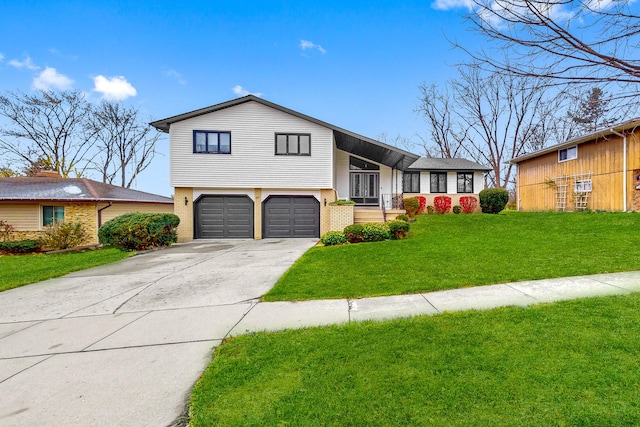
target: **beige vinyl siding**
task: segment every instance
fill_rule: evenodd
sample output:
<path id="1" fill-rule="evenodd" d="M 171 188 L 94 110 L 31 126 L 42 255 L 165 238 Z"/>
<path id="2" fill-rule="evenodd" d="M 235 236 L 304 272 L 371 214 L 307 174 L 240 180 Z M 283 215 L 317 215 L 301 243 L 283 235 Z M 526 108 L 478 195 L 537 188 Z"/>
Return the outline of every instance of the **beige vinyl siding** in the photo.
<path id="1" fill-rule="evenodd" d="M 126 213 L 136 212 L 147 213 L 173 213 L 174 211 L 173 204 L 138 203 L 113 203 L 111 206 L 103 210 L 101 214 L 103 224 L 109 220 Z M 107 205 L 99 204 L 98 209 L 105 207 Z"/>
<path id="2" fill-rule="evenodd" d="M 40 219 L 41 217 L 39 204 L 0 204 L 0 220 L 6 221 L 14 227 L 16 231 L 20 231 L 37 230 L 41 228 Z"/>
<path id="3" fill-rule="evenodd" d="M 171 183 L 172 187 L 269 188 L 332 188 L 333 150 L 333 134 L 331 130 L 280 111 L 255 102 L 249 102 L 172 124 L 170 128 Z M 193 130 L 231 131 L 231 154 L 193 154 Z M 275 133 L 311 133 L 311 156 L 297 156 L 275 155 Z"/>

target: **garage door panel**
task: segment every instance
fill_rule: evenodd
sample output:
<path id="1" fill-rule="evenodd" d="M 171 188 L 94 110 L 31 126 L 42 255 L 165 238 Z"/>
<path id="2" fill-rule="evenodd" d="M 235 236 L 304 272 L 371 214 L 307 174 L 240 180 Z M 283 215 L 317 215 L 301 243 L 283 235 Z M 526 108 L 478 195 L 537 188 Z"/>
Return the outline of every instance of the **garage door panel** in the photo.
<path id="1" fill-rule="evenodd" d="M 203 195 L 196 203 L 195 209 L 196 225 L 196 238 L 253 238 L 253 201 L 247 196 Z"/>
<path id="2" fill-rule="evenodd" d="M 314 197 L 306 196 L 270 196 L 263 204 L 263 237 L 270 238 L 311 237 L 319 237 L 320 204 Z"/>

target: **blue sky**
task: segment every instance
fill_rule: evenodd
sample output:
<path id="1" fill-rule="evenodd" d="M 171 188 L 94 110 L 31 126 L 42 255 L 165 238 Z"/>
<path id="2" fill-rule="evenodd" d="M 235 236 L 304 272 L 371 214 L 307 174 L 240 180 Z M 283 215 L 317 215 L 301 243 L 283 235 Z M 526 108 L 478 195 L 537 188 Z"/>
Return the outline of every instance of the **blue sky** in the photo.
<path id="1" fill-rule="evenodd" d="M 276 103 L 369 137 L 424 134 L 424 122 L 414 111 L 418 103 L 418 87 L 422 82 L 441 84 L 455 75 L 455 64 L 465 59 L 462 52 L 453 50 L 445 37 L 459 40 L 472 47 L 475 43 L 456 10 L 437 9 L 431 1 L 201 1 L 186 2 L 150 1 L 122 2 L 0 0 L 0 91 L 30 91 L 35 88 L 74 89 L 86 92 L 91 99 L 112 98 L 137 106 L 150 119 L 160 119 L 229 100 L 250 92 Z M 168 172 L 168 142 L 165 138 L 158 146 L 160 154 L 134 185 L 136 189 L 167 195 L 171 195 Z M 448 7 L 465 0 L 449 0 Z"/>

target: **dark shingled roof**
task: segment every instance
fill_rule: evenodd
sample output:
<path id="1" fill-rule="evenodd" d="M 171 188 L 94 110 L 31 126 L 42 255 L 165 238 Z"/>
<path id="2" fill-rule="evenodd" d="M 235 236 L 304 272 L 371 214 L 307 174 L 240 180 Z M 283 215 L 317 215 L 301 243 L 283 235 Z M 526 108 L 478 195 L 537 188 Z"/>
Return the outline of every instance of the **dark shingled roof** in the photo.
<path id="1" fill-rule="evenodd" d="M 169 204 L 174 203 L 171 198 L 135 190 L 128 189 L 83 178 L 69 178 L 23 177 L 11 177 L 9 178 L 0 178 L 0 201 L 35 201 L 39 200 L 73 202 L 83 201 L 108 202 L 164 203 Z"/>
<path id="2" fill-rule="evenodd" d="M 491 168 L 482 165 L 475 162 L 460 158 L 430 158 L 422 157 L 409 166 L 409 170 L 430 170 L 453 171 L 481 171 L 486 172 L 491 170 Z"/>

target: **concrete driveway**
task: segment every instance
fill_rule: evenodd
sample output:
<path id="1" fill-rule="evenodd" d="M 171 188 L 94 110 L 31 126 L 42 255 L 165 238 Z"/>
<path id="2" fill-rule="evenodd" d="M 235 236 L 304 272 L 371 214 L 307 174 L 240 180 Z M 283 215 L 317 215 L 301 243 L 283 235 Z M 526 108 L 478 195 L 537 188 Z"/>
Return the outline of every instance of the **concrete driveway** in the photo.
<path id="1" fill-rule="evenodd" d="M 295 260 L 317 241 L 310 239 L 200 241 L 139 255 L 120 262 L 0 293 L 0 426 L 163 426 L 172 424 L 183 412 L 192 386 L 211 359 L 211 353 Z"/>

